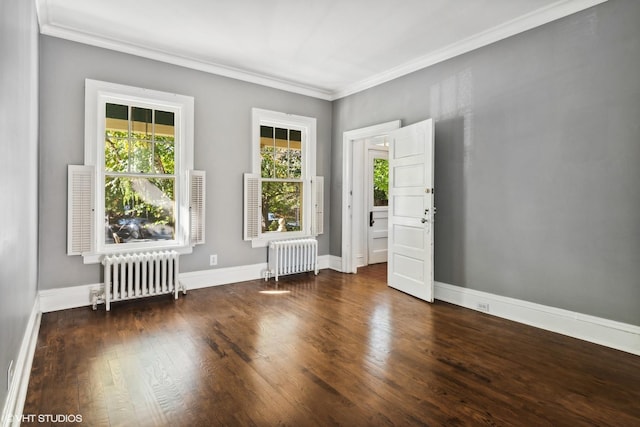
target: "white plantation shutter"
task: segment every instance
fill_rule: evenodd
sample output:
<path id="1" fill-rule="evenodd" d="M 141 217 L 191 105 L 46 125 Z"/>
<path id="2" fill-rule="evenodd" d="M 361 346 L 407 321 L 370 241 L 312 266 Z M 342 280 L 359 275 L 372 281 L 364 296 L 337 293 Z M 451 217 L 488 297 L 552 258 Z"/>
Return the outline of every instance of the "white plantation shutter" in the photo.
<path id="1" fill-rule="evenodd" d="M 206 175 L 205 171 L 190 170 L 188 173 L 189 181 L 189 202 L 190 224 L 190 237 L 191 245 L 205 244 L 205 187 Z"/>
<path id="2" fill-rule="evenodd" d="M 244 173 L 244 210 L 243 233 L 244 240 L 251 240 L 259 237 L 261 230 L 260 182 L 260 176 L 256 174 Z"/>
<path id="3" fill-rule="evenodd" d="M 312 179 L 312 228 L 312 234 L 315 235 L 323 234 L 324 204 L 324 196 L 323 192 L 324 184 L 324 180 L 322 176 L 317 176 Z"/>
<path id="4" fill-rule="evenodd" d="M 94 168 L 91 166 L 77 165 L 68 165 L 68 189 L 67 232 L 67 255 L 80 255 L 93 252 L 94 230 Z"/>

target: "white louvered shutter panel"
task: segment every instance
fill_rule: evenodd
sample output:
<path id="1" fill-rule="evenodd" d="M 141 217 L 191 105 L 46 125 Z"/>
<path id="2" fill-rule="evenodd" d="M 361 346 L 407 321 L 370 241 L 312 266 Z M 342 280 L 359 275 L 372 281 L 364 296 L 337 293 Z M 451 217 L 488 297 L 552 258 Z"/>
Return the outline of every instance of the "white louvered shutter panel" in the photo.
<path id="1" fill-rule="evenodd" d="M 251 240 L 259 237 L 261 230 L 260 181 L 260 176 L 256 174 L 244 173 L 244 219 L 243 223 L 244 233 L 243 240 Z"/>
<path id="2" fill-rule="evenodd" d="M 315 235 L 323 234 L 324 224 L 323 220 L 324 218 L 324 180 L 322 176 L 315 176 L 312 181 L 312 206 L 313 210 L 312 225 L 312 234 Z"/>
<path id="3" fill-rule="evenodd" d="M 94 197 L 94 168 L 91 166 L 77 165 L 68 165 L 68 179 L 67 242 L 67 255 L 80 255 L 93 252 L 94 230 L 94 211 L 93 207 Z"/>
<path id="4" fill-rule="evenodd" d="M 188 174 L 190 187 L 189 194 L 190 231 L 190 239 L 191 245 L 205 244 L 205 190 L 206 175 L 205 171 L 190 170 Z"/>

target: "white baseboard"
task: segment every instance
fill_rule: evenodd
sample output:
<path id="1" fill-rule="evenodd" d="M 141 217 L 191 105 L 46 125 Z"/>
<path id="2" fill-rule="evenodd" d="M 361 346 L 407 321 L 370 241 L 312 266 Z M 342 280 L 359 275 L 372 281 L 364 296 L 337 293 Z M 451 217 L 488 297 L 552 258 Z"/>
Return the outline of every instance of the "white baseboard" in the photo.
<path id="1" fill-rule="evenodd" d="M 228 284 L 264 278 L 264 274 L 268 267 L 266 263 L 206 270 L 179 274 L 181 283 L 185 285 L 188 290 Z M 323 255 L 318 257 L 318 266 L 319 270 L 331 268 L 331 259 L 329 255 Z"/>
<path id="2" fill-rule="evenodd" d="M 330 255 L 329 258 L 329 268 L 336 271 L 341 272 L 342 272 L 342 261 L 341 257 Z"/>
<path id="3" fill-rule="evenodd" d="M 9 390 L 0 421 L 1 427 L 20 426 L 22 418 L 22 414 L 26 397 L 33 360 L 40 326 L 41 316 L 41 312 L 38 298 L 36 298 L 26 328 L 15 364 L 13 379 L 9 386 Z"/>
<path id="4" fill-rule="evenodd" d="M 61 310 L 86 306 L 91 305 L 91 290 L 97 288 L 103 288 L 103 283 L 84 285 L 53 289 L 49 290 L 40 290 L 39 295 L 41 312 L 44 313 Z"/>
<path id="5" fill-rule="evenodd" d="M 436 299 L 525 324 L 630 353 L 640 356 L 640 327 L 624 323 L 525 301 L 501 296 L 448 284 L 436 282 L 434 291 Z"/>
<path id="6" fill-rule="evenodd" d="M 436 299 L 543 329 L 635 354 L 640 356 L 640 327 L 561 309 L 483 292 L 439 282 L 435 282 L 435 299 Z M 259 279 L 263 278 L 267 263 L 221 268 L 184 273 L 180 274 L 180 280 L 189 290 Z M 41 291 L 39 298 L 39 311 L 47 312 L 91 305 L 90 293 L 92 289 L 101 287 L 102 283 Z M 319 269 L 331 269 L 341 272 L 342 262 L 341 257 L 324 255 L 318 258 Z M 478 304 L 488 304 L 489 310 L 480 309 Z"/>
<path id="7" fill-rule="evenodd" d="M 240 282 L 264 278 L 264 273 L 267 268 L 267 262 L 258 264 L 221 268 L 183 273 L 180 274 L 180 282 L 189 290 Z"/>
<path id="8" fill-rule="evenodd" d="M 212 269 L 183 273 L 179 275 L 180 282 L 189 290 L 259 279 L 264 278 L 264 273 L 267 268 L 267 263 Z M 91 297 L 91 290 L 104 287 L 102 283 L 67 287 L 39 291 L 40 311 L 44 313 L 61 310 L 88 306 L 92 304 Z M 320 270 L 330 268 L 336 262 L 328 255 L 318 256 L 318 266 Z"/>

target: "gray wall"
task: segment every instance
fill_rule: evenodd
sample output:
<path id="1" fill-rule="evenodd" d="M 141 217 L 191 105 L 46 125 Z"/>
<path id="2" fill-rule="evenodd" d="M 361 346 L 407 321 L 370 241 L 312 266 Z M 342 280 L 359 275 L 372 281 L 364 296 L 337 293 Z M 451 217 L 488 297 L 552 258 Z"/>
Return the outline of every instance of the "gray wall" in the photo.
<path id="1" fill-rule="evenodd" d="M 196 247 L 193 254 L 181 258 L 181 272 L 209 270 L 209 254 L 218 254 L 218 268 L 266 262 L 266 248 L 252 249 L 250 243 L 242 241 L 242 174 L 251 170 L 251 108 L 256 107 L 317 118 L 317 174 L 325 176 L 326 186 L 330 185 L 330 165 L 332 105 L 328 102 L 112 51 L 41 35 L 40 112 L 41 116 L 40 179 L 40 290 L 102 282 L 100 265 L 83 265 L 81 256 L 70 257 L 66 255 L 66 196 L 67 164 L 83 164 L 84 146 L 84 82 L 87 78 L 188 95 L 195 97 L 195 168 L 207 171 L 206 244 Z M 319 251 L 322 256 L 329 253 L 329 214 L 327 209 L 325 234 L 319 238 Z M 326 191 L 325 204 L 329 206 L 329 195 Z"/>
<path id="2" fill-rule="evenodd" d="M 20 345 L 26 329 L 28 319 L 35 302 L 37 285 L 37 196 L 38 158 L 37 153 L 38 133 L 37 118 L 38 34 L 34 2 L 21 0 L 3 0 L 0 5 L 0 195 L 2 202 L 0 213 L 0 403 L 4 403 L 7 396 L 7 369 L 11 360 L 17 361 Z"/>
<path id="3" fill-rule="evenodd" d="M 436 182 L 435 277 L 438 281 L 633 324 L 640 325 L 640 69 L 640 2 L 633 0 L 611 0 L 606 3 L 335 102 L 332 157 L 331 254 L 341 255 L 342 132 L 400 118 L 405 125 L 431 117 L 435 118 Z"/>

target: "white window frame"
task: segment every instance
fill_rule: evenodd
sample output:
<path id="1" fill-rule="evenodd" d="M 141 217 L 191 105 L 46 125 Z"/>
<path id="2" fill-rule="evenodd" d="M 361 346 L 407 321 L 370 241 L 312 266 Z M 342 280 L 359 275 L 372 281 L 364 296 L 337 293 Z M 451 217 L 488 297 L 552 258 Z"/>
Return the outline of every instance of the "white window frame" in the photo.
<path id="1" fill-rule="evenodd" d="M 303 210 L 302 221 L 303 225 L 302 230 L 293 232 L 276 232 L 262 233 L 260 228 L 257 238 L 251 239 L 252 247 L 266 247 L 270 241 L 314 236 L 312 222 L 314 221 L 313 214 L 312 179 L 316 173 L 316 119 L 312 117 L 301 116 L 257 108 L 252 108 L 252 173 L 261 177 L 260 126 L 266 126 L 297 130 L 302 132 L 302 172 L 303 194 L 302 206 Z"/>
<path id="2" fill-rule="evenodd" d="M 194 149 L 194 97 L 87 79 L 85 85 L 85 165 L 93 166 L 95 175 L 94 212 L 93 253 L 83 253 L 85 263 L 98 263 L 103 255 L 116 253 L 170 249 L 176 250 L 180 253 L 192 253 L 190 234 L 190 186 L 188 174 L 193 169 Z M 117 245 L 106 244 L 104 240 L 104 184 L 105 180 L 104 162 L 105 108 L 107 103 L 135 104 L 142 107 L 172 112 L 175 114 L 175 139 L 176 149 L 175 154 L 176 200 L 175 221 L 175 240 L 132 243 Z"/>

